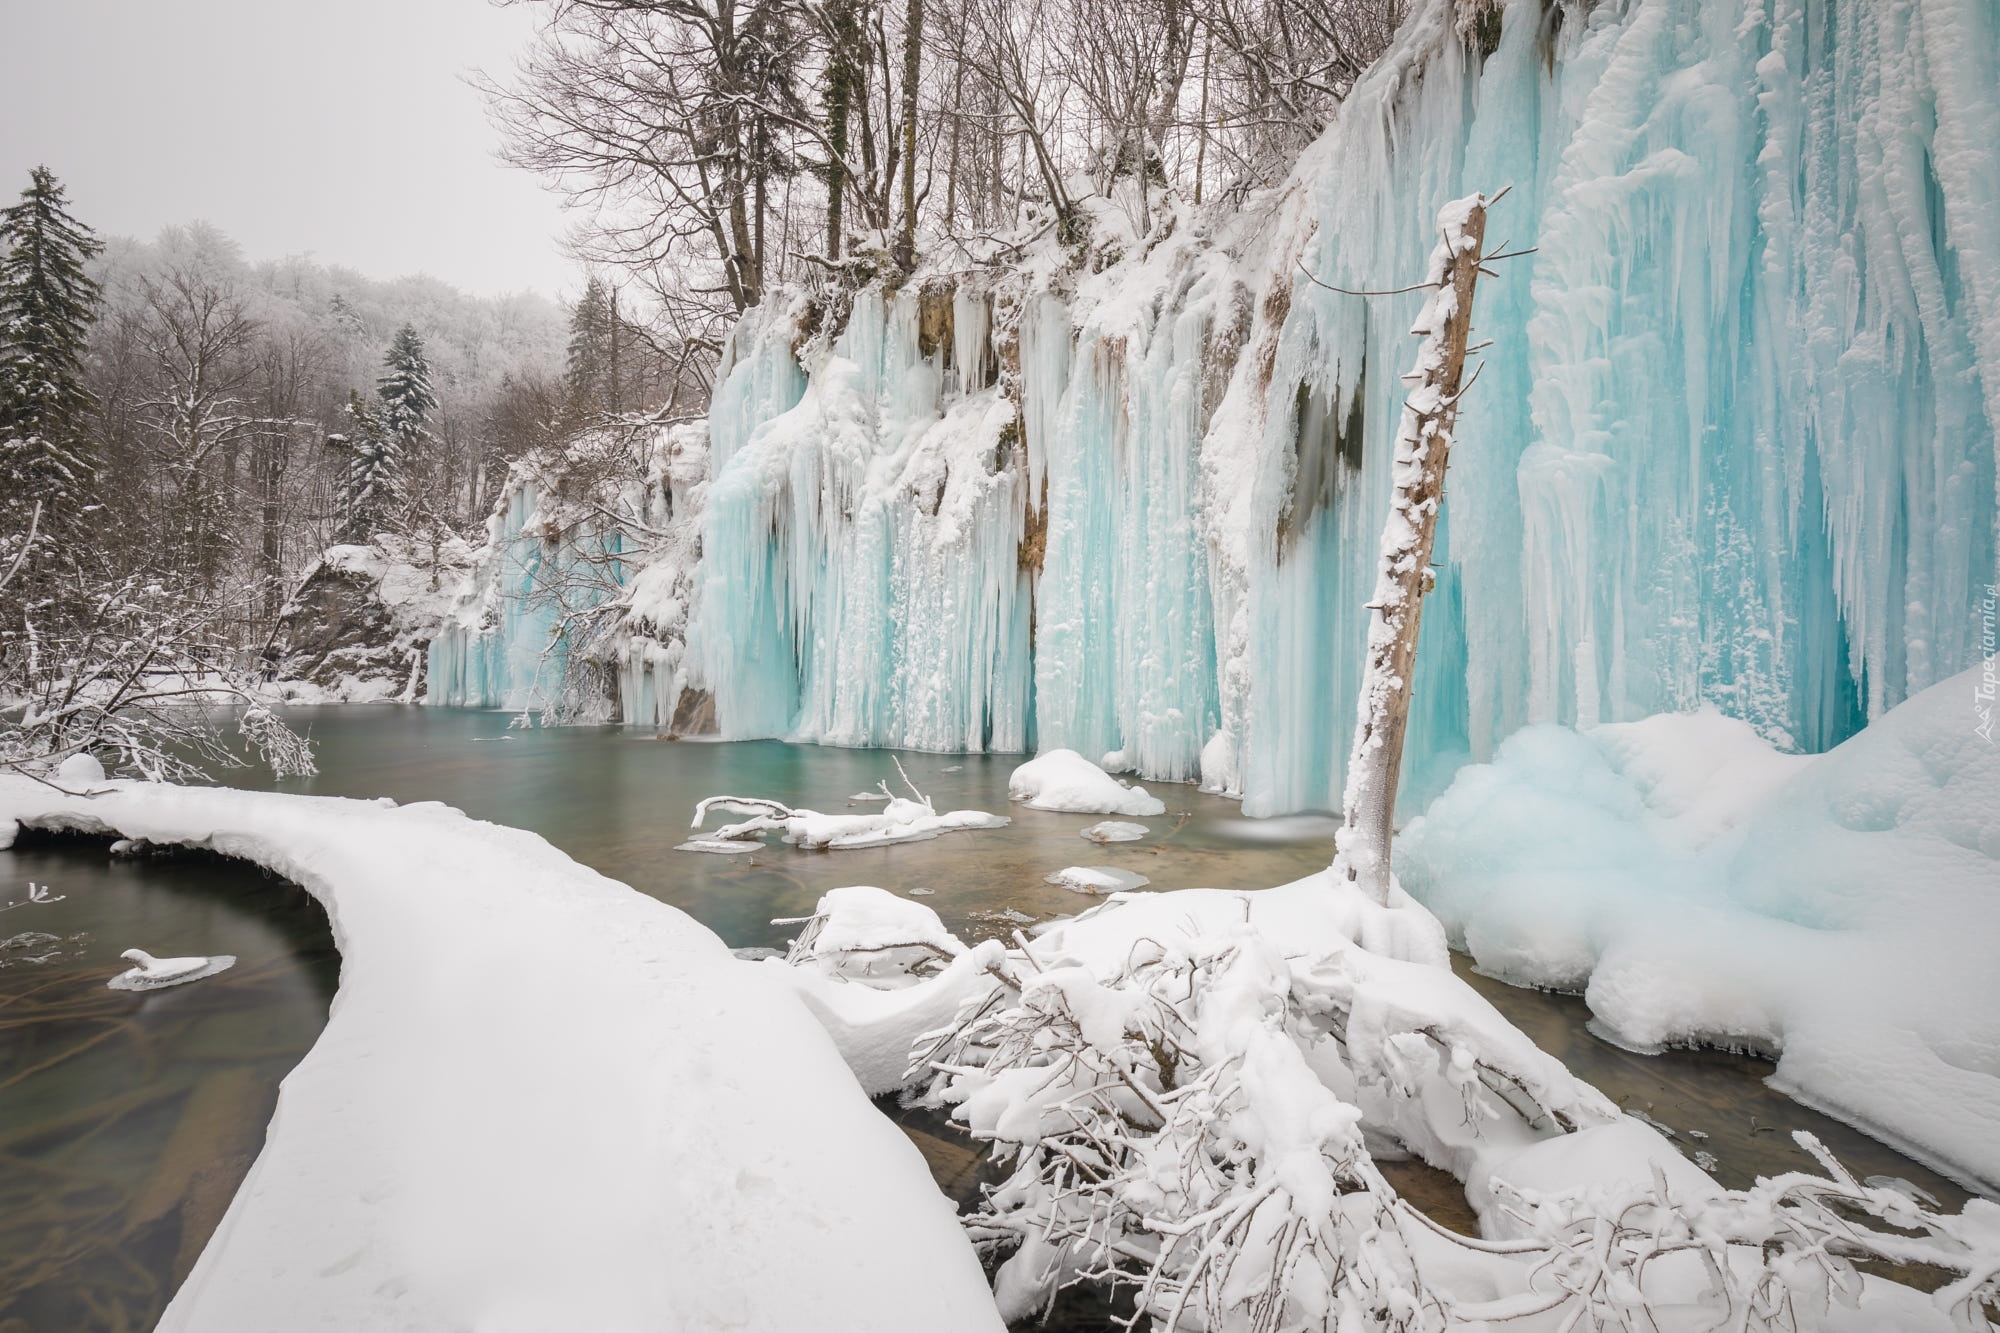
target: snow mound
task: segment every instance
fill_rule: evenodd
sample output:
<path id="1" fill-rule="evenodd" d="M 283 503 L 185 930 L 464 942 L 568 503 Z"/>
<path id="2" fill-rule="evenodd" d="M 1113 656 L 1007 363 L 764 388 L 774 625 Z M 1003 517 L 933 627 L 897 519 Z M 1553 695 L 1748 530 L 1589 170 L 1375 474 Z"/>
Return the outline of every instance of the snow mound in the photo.
<path id="1" fill-rule="evenodd" d="M 1080 837 L 1101 844 L 1136 841 L 1145 837 L 1149 830 L 1145 825 L 1128 822 L 1108 820 L 1100 822 L 1080 831 Z"/>
<path id="2" fill-rule="evenodd" d="M 1777 1086 L 1975 1185 L 2000 1186 L 2000 925 L 2000 750 L 1975 732 L 1976 670 L 1930 688 L 1821 757 L 1782 755 L 1744 726 L 1709 712 L 1577 731 L 1534 726 L 1505 741 L 1491 764 L 1467 768 L 1400 840 L 1398 871 L 1486 970 L 1518 983 L 1580 989 L 1607 1032 L 1639 1050 L 1689 1042 L 1754 1047 L 1778 1054 Z"/>
<path id="3" fill-rule="evenodd" d="M 867 1100 L 821 1027 L 769 964 L 739 963 L 717 937 L 681 912 L 578 865 L 537 836 L 471 820 L 432 802 L 398 809 L 356 801 L 118 782 L 97 797 L 72 796 L 24 778 L 0 776 L 0 820 L 201 846 L 252 860 L 302 884 L 326 905 L 342 956 L 340 990 L 323 1036 L 284 1082 L 264 1150 L 160 1325 L 163 1330 L 536 1328 L 1001 1329 L 979 1263 L 915 1149 Z"/>
<path id="4" fill-rule="evenodd" d="M 84 786 L 101 783 L 106 780 L 106 773 L 101 762 L 89 753 L 78 753 L 68 757 L 57 767 L 55 776 L 58 781 L 69 785 Z"/>
<path id="5" fill-rule="evenodd" d="M 1050 750 L 1016 768 L 1009 779 L 1009 799 L 1026 803 L 1030 808 L 1060 812 L 1109 814 L 1144 817 L 1165 814 L 1165 804 L 1139 787 L 1128 787 L 1073 749 Z"/>

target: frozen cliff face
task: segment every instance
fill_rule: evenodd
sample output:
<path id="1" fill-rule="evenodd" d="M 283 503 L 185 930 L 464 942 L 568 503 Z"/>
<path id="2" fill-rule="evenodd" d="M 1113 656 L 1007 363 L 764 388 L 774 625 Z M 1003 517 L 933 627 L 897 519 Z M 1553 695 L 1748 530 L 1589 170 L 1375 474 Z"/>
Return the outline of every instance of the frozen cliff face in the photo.
<path id="1" fill-rule="evenodd" d="M 1438 594 L 1428 603 L 1412 735 L 1418 788 L 1528 721 L 1609 722 L 1710 701 L 1770 734 L 1816 750 L 1975 657 L 1976 594 L 1994 570 L 1994 422 L 2000 415 L 1999 295 L 1981 266 L 1996 244 L 1995 159 L 1963 150 L 1995 116 L 1996 8 L 1642 3 L 1590 12 L 1509 5 L 1490 55 L 1469 51 L 1435 6 L 1414 19 L 1397 54 L 1359 90 L 1299 176 L 1311 199 L 1274 244 L 1260 320 L 1226 408 L 1233 434 L 1211 433 L 1204 452 L 1222 479 L 1254 468 L 1260 484 L 1236 503 L 1218 487 L 1218 616 L 1247 672 L 1223 676 L 1247 805 L 1264 810 L 1329 803 L 1340 751 L 1315 718 L 1354 697 L 1372 554 L 1416 296 L 1356 299 L 1308 284 L 1285 252 L 1335 286 L 1374 290 L 1408 282 L 1431 241 L 1419 224 L 1455 193 L 1514 187 L 1492 213 L 1492 240 L 1537 253 L 1499 265 L 1478 293 L 1478 334 L 1494 341 L 1455 449 Z M 1362 434 L 1353 468 L 1310 495 L 1316 412 Z M 1274 515 L 1289 515 L 1293 549 L 1270 539 Z M 1337 648 L 1305 661 L 1296 642 Z"/>
<path id="2" fill-rule="evenodd" d="M 1052 249 L 952 295 L 949 337 L 917 291 L 862 290 L 843 326 L 805 337 L 803 304 L 773 303 L 739 327 L 716 394 L 714 478 L 694 654 L 727 734 L 934 748 L 1119 750 L 1147 778 L 1202 778 L 1259 813 L 1337 805 L 1417 295 L 1354 297 L 1327 288 L 1394 289 L 1420 278 L 1438 208 L 1449 197 L 1511 188 L 1490 216 L 1491 251 L 1534 249 L 1497 265 L 1477 295 L 1476 330 L 1492 344 L 1460 425 L 1433 595 L 1427 602 L 1404 791 L 1406 805 L 1527 722 L 1608 723 L 1709 702 L 1786 744 L 1824 750 L 1899 700 L 1975 661 L 1978 595 L 1995 577 L 1995 425 L 2000 409 L 2000 9 L 1990 0 L 1934 3 L 1648 0 L 1591 8 L 1516 0 L 1467 23 L 1445 2 L 1423 5 L 1283 191 L 1230 216 L 1175 212 L 1102 272 L 1086 273 Z"/>
<path id="3" fill-rule="evenodd" d="M 501 708 L 569 721 L 617 720 L 684 731 L 702 711 L 686 687 L 685 648 L 709 466 L 706 431 L 698 425 L 593 433 L 573 442 L 563 455 L 518 463 L 488 526 L 488 539 L 472 576 L 429 645 L 429 703 Z"/>
<path id="4" fill-rule="evenodd" d="M 946 376 L 946 334 L 977 329 L 987 314 L 983 298 L 961 293 L 941 307 L 909 288 L 890 298 L 873 287 L 859 293 L 839 334 L 810 343 L 810 376 L 799 373 L 793 352 L 804 310 L 780 306 L 752 313 L 735 332 L 710 421 L 717 448 L 705 529 L 701 618 L 693 639 L 726 736 L 784 736 L 843 745 L 904 745 L 932 750 L 1023 749 L 1028 739 L 1030 577 L 1019 559 L 1027 487 L 1013 405 L 992 382 L 985 337 L 971 339 Z"/>

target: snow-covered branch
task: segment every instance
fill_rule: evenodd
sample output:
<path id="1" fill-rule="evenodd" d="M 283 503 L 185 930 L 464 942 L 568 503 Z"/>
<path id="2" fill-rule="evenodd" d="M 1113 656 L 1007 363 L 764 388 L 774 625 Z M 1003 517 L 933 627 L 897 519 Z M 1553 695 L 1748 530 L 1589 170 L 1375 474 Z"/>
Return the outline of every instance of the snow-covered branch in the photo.
<path id="1" fill-rule="evenodd" d="M 1452 1330 L 1802 1330 L 1827 1327 L 1833 1305 L 1857 1305 L 1903 1326 L 1990 1330 L 2000 1281 L 2000 1207 L 1977 1199 L 1955 1216 L 1893 1189 L 1858 1183 L 1814 1139 L 1800 1138 L 1826 1174 L 1793 1173 L 1727 1192 L 1527 1040 L 1450 972 L 1361 947 L 1373 908 L 1355 887 L 1329 873 L 1263 893 L 1123 894 L 1035 939 L 970 947 L 945 932 L 932 911 L 873 888 L 829 892 L 791 949 L 792 975 L 871 1091 L 884 1091 L 883 1055 L 906 1049 L 905 1094 L 947 1110 L 1012 1171 L 965 1220 L 970 1234 L 996 1264 L 996 1298 L 1009 1321 L 1036 1316 L 1072 1283 L 1125 1287 L 1154 1328 L 1262 1333 L 1279 1329 Z M 1397 1194 L 1375 1162 L 1411 1152 L 1460 1176 L 1486 1224 L 1486 1239 L 1446 1230 Z M 1931 1298 L 1857 1269 L 1867 1262 L 1928 1267 L 1945 1280 Z"/>

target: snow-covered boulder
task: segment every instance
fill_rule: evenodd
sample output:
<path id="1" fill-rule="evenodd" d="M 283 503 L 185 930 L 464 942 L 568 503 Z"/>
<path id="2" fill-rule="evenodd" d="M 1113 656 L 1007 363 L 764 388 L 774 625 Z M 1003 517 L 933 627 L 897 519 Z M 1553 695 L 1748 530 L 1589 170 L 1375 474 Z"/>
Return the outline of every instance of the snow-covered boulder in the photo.
<path id="1" fill-rule="evenodd" d="M 1071 866 L 1047 875 L 1045 882 L 1082 894 L 1106 895 L 1142 888 L 1151 882 L 1148 876 L 1116 867 L 1102 866 Z"/>
<path id="2" fill-rule="evenodd" d="M 429 642 L 469 577 L 474 555 L 464 541 L 454 536 L 436 549 L 385 533 L 367 544 L 338 545 L 325 550 L 283 608 L 270 669 L 278 692 L 299 702 L 359 702 L 414 697 L 421 686 Z"/>
<path id="3" fill-rule="evenodd" d="M 580 866 L 536 835 L 475 821 L 434 802 L 395 808 L 357 801 L 119 782 L 96 796 L 75 796 L 25 778 L 0 775 L 0 825 L 79 829 L 205 847 L 251 860 L 302 884 L 326 905 L 342 956 L 340 988 L 325 1032 L 283 1085 L 264 1150 L 159 1326 L 164 1330 L 537 1329 L 1000 1330 L 980 1264 L 914 1146 L 872 1105 L 778 965 L 744 963 L 686 914 Z"/>
<path id="4" fill-rule="evenodd" d="M 1165 804 L 1139 787 L 1126 785 L 1080 754 L 1070 749 L 1053 749 L 1017 767 L 1009 779 L 1009 797 L 1037 810 L 1135 816 L 1155 816 L 1165 813 Z"/>

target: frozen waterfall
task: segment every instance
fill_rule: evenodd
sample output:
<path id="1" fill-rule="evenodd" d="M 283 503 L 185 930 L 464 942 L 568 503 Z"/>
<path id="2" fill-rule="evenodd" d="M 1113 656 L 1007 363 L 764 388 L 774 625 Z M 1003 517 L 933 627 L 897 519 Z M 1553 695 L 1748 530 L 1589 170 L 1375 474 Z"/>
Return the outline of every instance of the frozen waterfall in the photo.
<path id="1" fill-rule="evenodd" d="M 1979 601 L 1995 578 L 1995 425 L 2000 419 L 2000 10 L 1994 0 L 1642 0 L 1586 6 L 1515 0 L 1468 22 L 1445 0 L 1426 0 L 1289 180 L 1231 213 L 1180 208 L 1090 273 L 1050 242 L 1015 266 L 858 291 L 843 321 L 794 292 L 748 314 L 730 339 L 710 417 L 712 476 L 687 642 L 689 680 L 712 690 L 724 735 L 934 749 L 1117 751 L 1146 778 L 1200 779 L 1262 813 L 1337 805 L 1417 295 L 1359 298 L 1326 288 L 1398 288 L 1420 276 L 1438 207 L 1449 197 L 1512 188 L 1490 217 L 1490 250 L 1534 250 L 1497 266 L 1476 297 L 1485 366 L 1462 419 L 1416 685 L 1404 797 L 1422 799 L 1525 723 L 1619 721 L 1708 701 L 1800 750 L 1825 750 L 1898 701 L 1978 660 Z M 511 699 L 538 626 L 522 622 L 437 652 L 433 698 Z"/>

